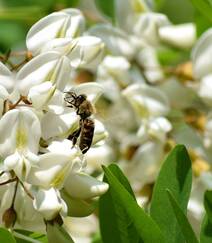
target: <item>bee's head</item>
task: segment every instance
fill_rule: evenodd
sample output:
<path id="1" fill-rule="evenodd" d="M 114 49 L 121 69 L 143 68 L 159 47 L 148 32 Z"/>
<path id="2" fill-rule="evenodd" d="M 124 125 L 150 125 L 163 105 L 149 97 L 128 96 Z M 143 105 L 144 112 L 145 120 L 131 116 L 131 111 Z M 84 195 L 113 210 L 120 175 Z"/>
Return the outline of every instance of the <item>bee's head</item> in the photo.
<path id="1" fill-rule="evenodd" d="M 77 108 L 78 107 L 82 104 L 82 102 L 86 100 L 87 98 L 88 97 L 84 94 L 77 95 L 76 93 L 72 91 L 70 91 L 66 92 L 66 94 L 65 101 L 71 105 Z"/>
<path id="2" fill-rule="evenodd" d="M 85 94 L 81 94 L 77 96 L 75 100 L 75 105 L 78 106 L 87 99 L 87 96 Z"/>

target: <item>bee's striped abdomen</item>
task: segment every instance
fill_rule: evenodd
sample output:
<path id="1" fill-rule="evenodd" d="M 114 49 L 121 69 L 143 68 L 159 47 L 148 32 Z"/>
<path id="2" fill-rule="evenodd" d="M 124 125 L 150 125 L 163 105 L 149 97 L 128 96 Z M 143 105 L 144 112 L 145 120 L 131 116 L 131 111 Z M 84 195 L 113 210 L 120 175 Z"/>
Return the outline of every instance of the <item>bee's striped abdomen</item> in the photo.
<path id="1" fill-rule="evenodd" d="M 81 120 L 81 128 L 82 126 L 81 132 L 79 145 L 80 149 L 84 155 L 89 149 L 92 143 L 94 131 L 94 126 L 95 128 L 94 121 L 91 119 L 87 118 L 83 120 Z"/>

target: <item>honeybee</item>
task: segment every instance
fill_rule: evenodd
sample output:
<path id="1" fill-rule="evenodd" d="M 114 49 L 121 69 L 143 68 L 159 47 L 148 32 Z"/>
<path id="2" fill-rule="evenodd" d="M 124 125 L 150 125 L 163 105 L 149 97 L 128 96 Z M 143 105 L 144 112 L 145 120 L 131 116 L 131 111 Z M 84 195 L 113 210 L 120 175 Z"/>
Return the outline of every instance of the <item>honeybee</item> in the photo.
<path id="1" fill-rule="evenodd" d="M 76 114 L 80 116 L 79 127 L 79 128 L 70 135 L 69 135 L 68 139 L 70 139 L 73 143 L 73 147 L 76 143 L 80 135 L 79 147 L 83 154 L 85 154 L 89 149 L 92 143 L 94 132 L 95 125 L 93 120 L 89 117 L 94 113 L 95 110 L 91 103 L 87 100 L 87 96 L 84 94 L 77 95 L 76 93 L 72 91 L 68 91 L 66 97 L 65 96 L 65 101 L 69 104 L 68 107 L 75 108 L 76 110 Z"/>

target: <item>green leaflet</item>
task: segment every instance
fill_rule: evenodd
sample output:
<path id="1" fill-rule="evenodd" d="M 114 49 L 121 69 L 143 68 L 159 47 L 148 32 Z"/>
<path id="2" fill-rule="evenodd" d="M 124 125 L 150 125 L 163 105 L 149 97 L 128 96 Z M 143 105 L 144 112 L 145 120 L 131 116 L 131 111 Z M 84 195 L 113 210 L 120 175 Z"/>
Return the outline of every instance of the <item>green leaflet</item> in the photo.
<path id="1" fill-rule="evenodd" d="M 165 241 L 161 232 L 159 228 L 155 222 L 145 213 L 143 209 L 139 207 L 133 196 L 129 193 L 110 170 L 109 168 L 103 167 L 105 174 L 106 177 L 109 184 L 113 202 L 117 207 L 118 208 L 120 204 L 124 209 L 130 220 L 128 223 L 133 225 L 141 239 L 140 238 L 139 242 L 151 243 L 158 242 L 165 242 Z M 119 235 L 119 239 L 123 240 L 121 241 L 115 241 L 118 242 L 135 242 L 131 241 L 129 237 L 125 240 L 125 238 L 124 237 L 120 237 L 120 233 Z M 116 242 L 114 241 L 107 241 L 107 243 L 110 242 Z M 119 215 L 119 216 L 121 220 L 122 215 Z M 115 222 L 111 222 L 109 223 L 113 223 Z M 112 234 L 111 232 L 110 235 Z"/>
<path id="2" fill-rule="evenodd" d="M 170 153 L 162 166 L 153 190 L 153 194 L 151 203 L 150 214 L 155 221 L 159 226 L 162 232 L 163 232 L 168 243 L 178 243 L 184 241 L 184 237 L 181 231 L 176 218 L 173 211 L 167 194 L 166 189 L 169 189 L 173 194 L 184 213 L 186 213 L 187 205 L 191 189 L 192 175 L 191 162 L 185 147 L 182 145 L 177 145 Z"/>
<path id="3" fill-rule="evenodd" d="M 200 243 L 211 243 L 212 241 L 212 191 L 206 191 L 204 197 L 204 204 L 206 212 L 206 214 L 203 220 L 201 227 L 200 239 Z"/>
<path id="4" fill-rule="evenodd" d="M 178 224 L 184 237 L 186 241 L 186 243 L 198 243 L 198 241 L 192 228 L 186 216 L 180 207 L 176 200 L 172 194 L 170 190 L 167 190 L 167 192 L 173 211 L 178 222 Z"/>
<path id="5" fill-rule="evenodd" d="M 16 243 L 15 239 L 14 238 L 11 233 L 7 230 L 3 228 L 0 228 L 0 242 L 5 243 Z"/>
<path id="6" fill-rule="evenodd" d="M 103 242 L 131 242 L 139 242 L 139 236 L 132 222 L 132 221 L 126 213 L 125 209 L 117 198 L 116 193 L 111 187 L 106 194 L 102 196 L 99 201 L 99 206 L 100 226 Z M 127 179 L 119 168 L 116 164 L 111 164 L 108 168 L 119 181 L 131 195 L 135 198 L 133 191 Z M 107 178 L 105 176 L 103 181 L 108 182 Z"/>

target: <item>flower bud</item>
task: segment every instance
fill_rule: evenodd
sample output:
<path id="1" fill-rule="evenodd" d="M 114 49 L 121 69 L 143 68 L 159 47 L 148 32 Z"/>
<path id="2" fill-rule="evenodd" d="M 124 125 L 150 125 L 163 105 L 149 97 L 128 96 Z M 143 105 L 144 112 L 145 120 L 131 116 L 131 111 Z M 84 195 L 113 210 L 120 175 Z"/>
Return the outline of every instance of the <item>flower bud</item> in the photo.
<path id="1" fill-rule="evenodd" d="M 168 44 L 172 45 L 179 48 L 190 48 L 194 44 L 196 37 L 196 30 L 194 24 L 189 23 L 187 24 L 182 24 L 174 26 L 175 25 L 166 26 L 159 28 L 159 33 L 160 39 Z"/>
<path id="2" fill-rule="evenodd" d="M 3 213 L 2 220 L 4 223 L 6 228 L 8 228 L 13 227 L 16 221 L 17 217 L 17 215 L 15 209 L 14 210 L 13 206 L 12 206 L 9 208 Z"/>

